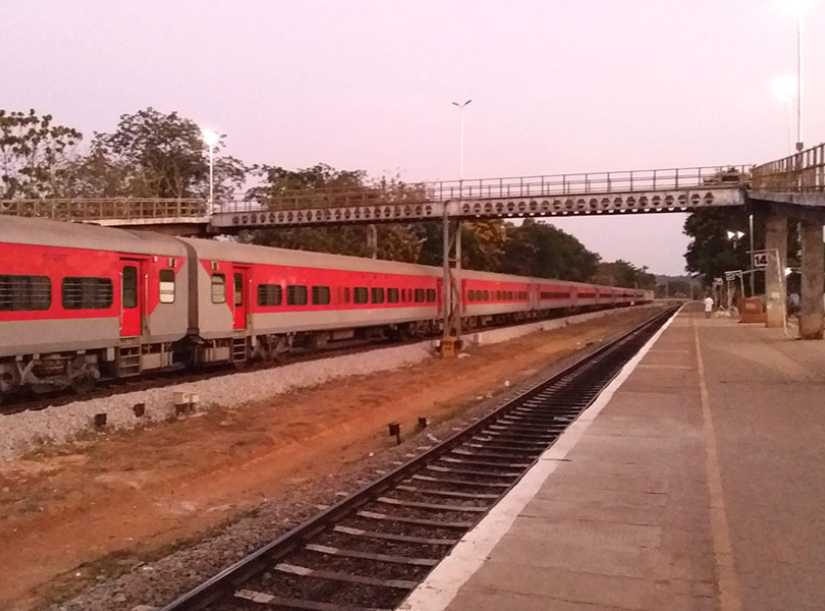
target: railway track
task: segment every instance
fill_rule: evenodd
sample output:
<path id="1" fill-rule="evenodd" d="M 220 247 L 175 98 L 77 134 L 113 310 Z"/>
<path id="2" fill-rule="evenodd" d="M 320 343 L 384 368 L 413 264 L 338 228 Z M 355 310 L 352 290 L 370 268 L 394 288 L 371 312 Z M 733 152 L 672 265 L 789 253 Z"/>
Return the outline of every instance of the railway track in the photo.
<path id="1" fill-rule="evenodd" d="M 40 396 L 22 393 L 0 400 L 0 417 L 27 411 L 37 411 L 49 408 L 54 408 L 77 401 L 114 396 L 126 393 L 194 382 L 220 376 L 233 375 L 239 371 L 231 364 L 215 364 L 192 370 L 186 370 L 147 372 L 136 378 L 108 379 L 101 380 L 96 388 L 82 394 L 75 393 L 70 389 L 48 392 Z M 389 346 L 401 346 L 437 338 L 437 333 L 404 340 L 383 339 L 359 340 L 317 350 L 299 349 L 275 363 L 250 362 L 243 370 L 245 372 L 277 368 L 284 365 L 358 353 Z M 560 314 L 531 321 L 520 321 L 509 324 L 492 324 L 479 330 L 486 331 L 560 317 Z"/>
<path id="2" fill-rule="evenodd" d="M 229 567 L 165 606 L 162 611 L 209 609 L 220 611 L 243 609 L 333 611 L 371 611 L 396 608 L 466 533 L 513 487 L 542 454 L 580 414 L 676 309 L 671 307 L 573 363 L 558 374 L 520 393 L 492 413 Z"/>
<path id="3" fill-rule="evenodd" d="M 215 364 L 192 370 L 183 369 L 170 371 L 147 372 L 137 377 L 101 380 L 95 389 L 81 394 L 76 393 L 69 389 L 45 393 L 41 396 L 26 394 L 16 395 L 0 403 L 0 416 L 59 407 L 73 402 L 114 396 L 132 392 L 196 382 L 221 376 L 234 375 L 240 371 L 247 372 L 278 368 L 284 365 L 358 353 L 389 346 L 398 346 L 414 343 L 422 339 L 398 341 L 384 339 L 332 347 L 314 351 L 296 351 L 283 360 L 273 363 L 251 362 L 240 370 L 232 364 Z"/>

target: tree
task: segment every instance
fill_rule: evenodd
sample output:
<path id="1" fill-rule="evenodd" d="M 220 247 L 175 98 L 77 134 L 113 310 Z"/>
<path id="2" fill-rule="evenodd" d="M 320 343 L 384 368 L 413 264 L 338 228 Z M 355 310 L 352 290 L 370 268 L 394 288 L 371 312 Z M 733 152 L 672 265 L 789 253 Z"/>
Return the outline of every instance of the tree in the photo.
<path id="1" fill-rule="evenodd" d="M 247 199 L 256 201 L 263 207 L 269 207 L 275 199 L 290 194 L 301 196 L 323 195 L 330 189 L 343 190 L 351 193 L 381 191 L 383 197 L 391 197 L 395 193 L 402 193 L 406 187 L 398 183 L 388 183 L 384 181 L 376 185 L 365 184 L 365 173 L 359 170 L 338 170 L 326 164 L 317 164 L 311 167 L 297 170 L 288 170 L 279 166 L 263 165 L 255 169 L 254 174 L 261 182 L 247 191 Z M 265 229 L 247 232 L 242 239 L 253 243 L 286 248 L 368 257 L 372 255 L 367 238 L 368 227 L 361 225 L 340 225 L 342 226 Z M 382 259 L 415 262 L 420 258 L 423 240 L 413 224 L 379 224 L 376 229 L 378 237 L 377 257 Z"/>
<path id="2" fill-rule="evenodd" d="M 589 281 L 596 271 L 599 256 L 585 248 L 575 237 L 551 225 L 527 219 L 520 226 L 506 224 L 507 235 L 500 272 L 578 281 Z"/>
<path id="3" fill-rule="evenodd" d="M 111 133 L 96 133 L 91 144 L 91 151 L 75 167 L 75 194 L 89 196 L 121 196 L 171 198 L 207 197 L 209 189 L 209 165 L 207 151 L 201 137 L 200 129 L 195 122 L 174 112 L 166 114 L 149 107 L 135 113 L 121 115 L 116 130 Z M 215 200 L 218 205 L 233 198 L 236 192 L 243 187 L 249 168 L 236 158 L 219 154 L 225 145 L 223 134 L 215 148 L 214 169 Z"/>
<path id="4" fill-rule="evenodd" d="M 637 288 L 654 289 L 656 285 L 656 276 L 647 272 L 647 266 L 639 268 L 628 262 L 621 259 L 611 262 L 599 262 L 595 273 L 592 280 L 595 283 L 630 288 Z"/>
<path id="5" fill-rule="evenodd" d="M 58 195 L 60 190 L 73 148 L 83 137 L 79 130 L 54 123 L 51 114 L 40 115 L 33 109 L 26 112 L 0 110 L 0 199 L 48 197 Z"/>

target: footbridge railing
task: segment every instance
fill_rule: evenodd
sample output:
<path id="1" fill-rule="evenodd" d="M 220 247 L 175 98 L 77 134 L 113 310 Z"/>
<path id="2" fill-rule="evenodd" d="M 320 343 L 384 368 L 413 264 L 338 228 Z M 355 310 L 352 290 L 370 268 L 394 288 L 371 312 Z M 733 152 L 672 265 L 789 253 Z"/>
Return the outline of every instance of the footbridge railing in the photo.
<path id="1" fill-rule="evenodd" d="M 808 193 L 825 192 L 825 144 L 820 144 L 784 158 L 754 167 L 752 171 L 752 190 L 760 192 L 787 192 Z"/>
<path id="2" fill-rule="evenodd" d="M 208 214 L 207 201 L 202 199 L 177 198 L 173 199 L 161 198 L 51 198 L 47 199 L 18 199 L 0 200 L 0 215 L 8 215 L 83 222 L 98 221 L 122 221 L 126 224 L 137 221 L 155 221 L 206 218 Z"/>

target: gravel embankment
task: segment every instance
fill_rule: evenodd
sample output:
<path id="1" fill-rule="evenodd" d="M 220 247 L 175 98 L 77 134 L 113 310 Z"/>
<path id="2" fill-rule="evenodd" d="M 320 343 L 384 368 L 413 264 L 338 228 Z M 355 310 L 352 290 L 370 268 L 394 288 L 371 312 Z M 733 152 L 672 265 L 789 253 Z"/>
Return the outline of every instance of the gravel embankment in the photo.
<path id="1" fill-rule="evenodd" d="M 432 356 L 431 342 L 427 341 L 409 345 L 379 349 L 352 354 L 285 365 L 280 367 L 228 376 L 224 375 L 200 381 L 74 402 L 51 409 L 18 413 L 0 417 L 3 433 L 0 437 L 0 460 L 8 460 L 46 443 L 64 443 L 94 429 L 94 415 L 100 413 L 106 413 L 108 430 L 125 430 L 175 417 L 174 395 L 177 390 L 198 394 L 198 410 L 217 405 L 231 407 L 264 399 L 293 390 L 316 385 L 344 376 L 361 375 L 394 369 L 420 362 Z M 145 414 L 140 418 L 136 417 L 132 407 L 140 403 L 145 404 Z"/>

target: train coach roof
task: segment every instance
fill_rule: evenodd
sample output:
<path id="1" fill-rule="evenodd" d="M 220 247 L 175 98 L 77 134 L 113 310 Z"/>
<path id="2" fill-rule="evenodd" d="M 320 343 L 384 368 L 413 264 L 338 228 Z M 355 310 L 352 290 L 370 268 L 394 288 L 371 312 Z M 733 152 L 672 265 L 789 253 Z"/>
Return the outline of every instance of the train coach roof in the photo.
<path id="1" fill-rule="evenodd" d="M 192 246 L 200 259 L 227 261 L 234 261 L 240 263 L 294 266 L 324 269 L 344 269 L 353 271 L 366 272 L 437 276 L 441 274 L 441 268 L 408 263 L 305 251 L 294 250 L 240 243 L 229 240 L 209 240 L 189 238 L 180 239 Z"/>
<path id="2" fill-rule="evenodd" d="M 15 217 L 11 216 L 0 216 L 0 242 L 74 248 L 83 248 L 127 253 L 157 255 L 186 255 L 185 247 L 177 239 L 161 234 L 148 231 L 136 231 L 105 227 L 90 224 Z"/>

